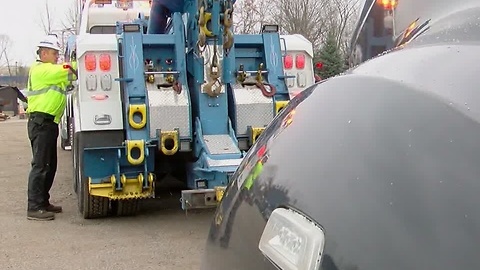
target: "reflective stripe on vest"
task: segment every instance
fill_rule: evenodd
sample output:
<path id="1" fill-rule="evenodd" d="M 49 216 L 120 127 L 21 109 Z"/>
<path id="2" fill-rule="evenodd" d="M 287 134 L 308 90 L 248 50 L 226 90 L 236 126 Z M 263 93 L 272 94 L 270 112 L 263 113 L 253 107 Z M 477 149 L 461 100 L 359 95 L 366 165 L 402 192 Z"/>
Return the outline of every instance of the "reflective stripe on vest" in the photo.
<path id="1" fill-rule="evenodd" d="M 51 71 L 49 66 L 41 66 L 46 64 L 45 63 L 34 65 L 30 68 L 28 82 L 28 89 L 27 93 L 29 105 L 26 112 L 42 112 L 55 116 L 54 122 L 59 123 L 61 117 L 64 111 L 66 103 L 66 91 L 65 87 L 67 82 L 67 71 L 64 72 L 65 79 L 55 79 L 58 83 L 58 85 L 48 83 L 53 80 L 49 76 L 53 74 L 55 77 L 55 73 L 48 73 L 51 72 L 59 72 L 58 66 L 53 66 Z M 41 88 L 34 89 L 34 85 Z"/>
<path id="2" fill-rule="evenodd" d="M 64 90 L 59 87 L 54 85 L 37 90 L 32 90 L 30 81 L 29 83 L 29 88 L 27 92 L 26 93 L 27 96 L 34 96 L 42 94 L 44 94 L 50 90 L 58 92 L 64 94 L 65 92 L 65 90 Z"/>

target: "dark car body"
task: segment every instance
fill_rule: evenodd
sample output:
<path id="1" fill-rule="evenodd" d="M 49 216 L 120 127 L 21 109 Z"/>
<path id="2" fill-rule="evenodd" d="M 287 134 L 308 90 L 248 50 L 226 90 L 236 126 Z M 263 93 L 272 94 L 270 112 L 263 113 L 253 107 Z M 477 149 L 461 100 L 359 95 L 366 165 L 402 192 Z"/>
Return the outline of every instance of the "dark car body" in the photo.
<path id="1" fill-rule="evenodd" d="M 425 270 L 480 269 L 480 80 L 480 1 L 412 0 L 399 0 L 395 15 L 397 48 L 366 61 L 344 74 L 312 86 L 294 98 L 266 129 L 244 159 L 228 187 L 212 222 L 201 269 L 283 269 L 293 269 L 394 270 L 417 269 Z M 305 261 L 308 256 L 313 264 L 321 258 L 318 267 L 295 266 L 295 260 Z M 276 225 L 269 224 L 276 211 Z M 277 241 L 263 236 L 276 234 Z M 416 25 L 405 32 L 408 27 L 414 20 Z"/>

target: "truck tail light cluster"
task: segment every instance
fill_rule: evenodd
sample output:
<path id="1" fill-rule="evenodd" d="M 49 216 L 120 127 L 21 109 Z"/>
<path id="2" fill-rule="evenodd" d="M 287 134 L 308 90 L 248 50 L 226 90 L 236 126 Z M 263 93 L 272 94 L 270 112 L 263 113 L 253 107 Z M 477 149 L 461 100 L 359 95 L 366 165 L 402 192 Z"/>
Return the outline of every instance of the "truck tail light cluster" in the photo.
<path id="1" fill-rule="evenodd" d="M 110 71 L 111 67 L 111 62 L 110 55 L 106 54 L 102 54 L 101 53 L 99 62 L 100 64 L 100 69 L 103 71 Z"/>
<path id="2" fill-rule="evenodd" d="M 86 70 L 91 72 L 96 70 L 96 56 L 93 54 L 86 54 L 85 57 L 85 70 Z"/>
<path id="3" fill-rule="evenodd" d="M 295 67 L 298 69 L 304 69 L 305 67 L 306 62 L 306 58 L 304 54 L 296 54 L 295 57 Z M 284 69 L 292 69 L 294 64 L 294 59 L 292 55 L 288 54 L 284 57 Z"/>
<path id="4" fill-rule="evenodd" d="M 92 72 L 97 70 L 97 55 L 90 53 L 85 55 L 85 70 Z M 111 67 L 111 58 L 109 54 L 100 54 L 99 57 L 99 66 L 100 70 L 105 72 L 110 71 Z"/>
<path id="5" fill-rule="evenodd" d="M 295 65 L 296 63 L 296 68 L 299 69 L 304 69 L 305 67 L 305 55 L 303 54 L 297 54 L 296 56 Z"/>
<path id="6" fill-rule="evenodd" d="M 283 62 L 284 69 L 287 71 L 286 75 L 290 76 L 294 76 L 295 78 L 291 77 L 286 79 L 286 84 L 289 89 L 289 91 L 292 95 L 292 91 L 300 91 L 307 86 L 307 77 L 314 77 L 313 69 L 306 67 L 310 63 L 307 59 L 307 55 L 304 53 L 291 53 L 293 54 L 288 54 L 284 57 Z M 293 70 L 291 69 L 296 68 Z"/>
<path id="7" fill-rule="evenodd" d="M 112 60 L 110 54 L 106 53 L 96 53 L 90 52 L 85 55 L 84 60 L 84 70 L 90 73 L 85 77 L 86 89 L 89 91 L 95 91 L 100 85 L 100 90 L 107 91 L 111 90 L 112 86 L 112 75 L 110 74 L 112 67 Z M 94 97 L 95 95 L 91 97 L 95 100 L 100 100 Z M 99 74 L 96 72 L 102 72 Z"/>
<path id="8" fill-rule="evenodd" d="M 292 55 L 289 54 L 285 56 L 284 61 L 284 67 L 285 69 L 289 69 L 293 68 L 293 59 Z"/>

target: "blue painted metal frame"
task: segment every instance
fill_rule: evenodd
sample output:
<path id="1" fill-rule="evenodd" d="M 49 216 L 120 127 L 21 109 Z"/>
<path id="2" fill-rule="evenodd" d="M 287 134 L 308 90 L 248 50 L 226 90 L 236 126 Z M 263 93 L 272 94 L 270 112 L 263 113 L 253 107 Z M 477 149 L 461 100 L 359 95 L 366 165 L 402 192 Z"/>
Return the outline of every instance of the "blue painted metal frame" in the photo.
<path id="1" fill-rule="evenodd" d="M 277 101 L 289 101 L 289 96 L 288 89 L 285 82 L 285 76 L 283 66 L 283 57 L 280 42 L 280 34 L 271 32 L 253 35 L 249 34 L 234 35 L 234 47 L 229 55 L 235 59 L 229 65 L 230 70 L 228 73 L 232 77 L 228 78 L 233 81 L 236 80 L 234 71 L 243 63 L 244 69 L 253 71 L 258 69 L 260 63 L 264 64 L 264 70 L 268 70 L 268 74 L 264 78 L 267 82 L 276 88 L 276 93 L 272 100 Z M 236 114 L 236 110 L 232 95 L 229 96 L 229 105 L 230 117 L 235 128 L 237 123 Z M 238 139 L 243 139 L 247 138 L 236 134 Z M 275 102 L 272 110 L 275 115 Z"/>
<path id="2" fill-rule="evenodd" d="M 238 166 L 225 166 L 209 167 L 208 160 L 226 160 L 241 159 L 245 154 L 237 148 L 236 154 L 213 154 L 209 153 L 202 135 L 228 135 L 237 146 L 238 141 L 232 125 L 236 120 L 231 112 L 236 109 L 231 97 L 231 84 L 236 83 L 236 71 L 241 63 L 248 70 L 257 70 L 260 63 L 264 64 L 264 70 L 268 70 L 265 80 L 276 88 L 277 92 L 273 100 L 288 100 L 288 90 L 285 84 L 279 33 L 264 33 L 256 35 L 234 35 L 234 44 L 228 53 L 223 55 L 222 76 L 225 92 L 216 97 L 211 97 L 201 91 L 201 87 L 204 82 L 204 58 L 197 52 L 198 32 L 197 18 L 198 0 L 185 0 L 185 11 L 188 15 L 188 20 L 184 23 L 181 13 L 174 13 L 166 34 L 145 34 L 141 31 L 146 24 L 143 17 L 132 23 L 140 26 L 141 32 L 123 32 L 122 23 L 117 23 L 117 35 L 121 51 L 123 78 L 118 79 L 123 83 L 125 118 L 125 131 L 127 140 L 143 140 L 147 143 L 146 152 L 146 160 L 143 166 L 130 166 L 126 159 L 125 147 L 104 149 L 90 149 L 97 152 L 88 155 L 91 162 L 88 166 L 96 167 L 100 164 L 105 164 L 92 175 L 97 183 L 114 169 L 116 175 L 123 173 L 134 175 L 141 169 L 145 173 L 153 170 L 155 162 L 153 152 L 157 150 L 154 145 L 154 141 L 149 140 L 149 123 L 142 130 L 133 130 L 128 123 L 128 104 L 148 104 L 148 95 L 145 87 L 143 63 L 146 52 L 153 50 L 161 56 L 166 50 L 175 51 L 175 69 L 180 72 L 178 79 L 184 87 L 183 91 L 189 91 L 191 117 L 190 122 L 192 133 L 189 139 L 193 141 L 193 154 L 196 161 L 187 165 L 188 188 L 197 189 L 197 183 L 200 179 L 206 182 L 206 188 L 228 185 L 229 177 L 236 170 Z M 221 0 L 207 0 L 207 12 L 212 12 L 211 30 L 216 36 L 216 41 L 208 37 L 207 44 L 223 44 L 222 38 L 223 26 L 220 22 L 223 18 L 222 10 L 227 1 Z M 109 158 L 108 162 L 100 162 Z"/>
<path id="3" fill-rule="evenodd" d="M 201 87 L 205 80 L 204 73 L 204 58 L 198 54 L 196 47 L 198 40 L 198 27 L 197 22 L 198 0 L 186 0 L 186 6 L 185 11 L 189 14 L 187 24 L 187 69 L 189 76 L 189 85 L 191 90 L 192 106 L 192 112 L 194 123 L 195 136 L 194 145 L 194 155 L 197 161 L 187 166 L 188 170 L 187 175 L 187 186 L 193 189 L 197 189 L 197 180 L 206 181 L 206 188 L 212 188 L 216 186 L 225 186 L 228 182 L 228 175 L 234 172 L 237 166 L 209 168 L 207 159 L 218 160 L 236 159 L 243 157 L 241 152 L 238 148 L 236 154 L 218 154 L 214 155 L 209 153 L 202 135 L 229 135 L 234 143 L 238 144 L 231 125 L 228 110 L 229 106 L 228 97 L 228 89 L 227 84 L 232 81 L 229 75 L 232 71 L 230 63 L 235 61 L 232 55 L 224 55 L 222 69 L 222 83 L 226 86 L 226 91 L 217 97 L 211 97 L 202 92 Z M 213 0 L 208 0 L 205 11 L 212 14 L 210 29 L 216 37 L 216 41 L 210 38 L 207 39 L 207 45 L 219 45 L 223 44 L 222 35 L 223 30 L 220 22 L 223 18 L 220 14 L 225 1 Z"/>

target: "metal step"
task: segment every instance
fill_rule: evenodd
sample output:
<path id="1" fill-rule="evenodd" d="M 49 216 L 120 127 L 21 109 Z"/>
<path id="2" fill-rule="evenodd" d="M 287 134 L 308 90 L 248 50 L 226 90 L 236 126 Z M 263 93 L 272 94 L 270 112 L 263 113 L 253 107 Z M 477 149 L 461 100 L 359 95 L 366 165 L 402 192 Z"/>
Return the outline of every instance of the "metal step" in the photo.
<path id="1" fill-rule="evenodd" d="M 208 167 L 212 168 L 217 167 L 238 167 L 242 161 L 243 160 L 242 158 L 234 159 L 227 159 L 217 160 L 207 157 L 207 161 Z"/>
<path id="2" fill-rule="evenodd" d="M 203 137 L 207 150 L 210 155 L 235 154 L 240 154 L 240 150 L 238 148 L 236 144 L 233 140 L 230 135 L 226 134 L 221 134 L 219 135 L 204 135 Z"/>

